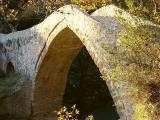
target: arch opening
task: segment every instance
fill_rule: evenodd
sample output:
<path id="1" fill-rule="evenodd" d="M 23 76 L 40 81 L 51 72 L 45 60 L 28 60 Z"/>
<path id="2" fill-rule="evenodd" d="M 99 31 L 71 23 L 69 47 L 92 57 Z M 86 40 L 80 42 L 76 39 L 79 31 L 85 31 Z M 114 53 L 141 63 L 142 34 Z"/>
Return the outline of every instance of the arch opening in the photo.
<path id="1" fill-rule="evenodd" d="M 43 58 L 41 64 L 40 62 L 38 66 L 40 66 L 36 77 L 34 93 L 32 106 L 33 110 L 32 116 L 35 118 L 42 117 L 48 117 L 52 116 L 53 120 L 56 116 L 57 118 L 55 111 L 62 107 L 63 103 L 65 104 L 64 100 L 68 100 L 63 96 L 66 96 L 65 91 L 66 93 L 67 87 L 66 89 L 67 80 L 69 77 L 71 72 L 72 66 L 73 65 L 71 65 L 78 54 L 79 57 L 78 53 L 81 54 L 80 50 L 81 51 L 83 51 L 83 45 L 80 39 L 69 28 L 65 28 L 49 43 L 48 44 L 47 52 Z M 108 93 L 106 94 L 111 96 L 108 92 L 106 86 L 102 85 L 104 87 L 107 92 Z M 95 73 L 99 75 L 97 76 L 100 76 L 100 72 Z M 104 102 L 106 98 L 104 96 L 103 101 Z M 90 58 L 92 63 L 94 63 L 92 60 L 90 56 Z M 103 84 L 104 82 L 105 81 L 100 80 Z M 94 68 L 96 65 L 94 64 Z M 84 102 L 86 101 L 81 101 Z"/>
<path id="2" fill-rule="evenodd" d="M 109 91 L 105 81 L 101 78 L 101 74 L 98 68 L 87 51 L 85 47 L 83 47 L 79 53 L 75 58 L 72 63 L 69 70 L 67 82 L 63 100 L 63 105 L 68 107 L 69 108 L 76 104 L 77 107 L 80 111 L 79 119 L 86 119 L 89 115 L 93 115 L 94 120 L 107 120 L 105 119 L 112 120 L 116 120 L 120 119 L 118 114 L 111 95 Z"/>

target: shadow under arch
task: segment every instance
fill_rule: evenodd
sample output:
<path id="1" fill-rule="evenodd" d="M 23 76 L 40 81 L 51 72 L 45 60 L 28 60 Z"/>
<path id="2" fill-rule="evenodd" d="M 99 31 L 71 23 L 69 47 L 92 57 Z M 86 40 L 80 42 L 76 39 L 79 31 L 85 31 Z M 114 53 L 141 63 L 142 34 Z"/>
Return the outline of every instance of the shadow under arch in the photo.
<path id="1" fill-rule="evenodd" d="M 33 100 L 33 115 L 44 115 L 50 113 L 59 108 L 62 102 L 64 92 L 67 79 L 67 75 L 71 64 L 76 55 L 78 54 L 81 49 L 83 45 L 79 39 L 69 28 L 65 28 L 54 38 L 48 47 L 48 50 L 44 57 L 39 69 L 36 77 L 34 93 Z"/>
<path id="2" fill-rule="evenodd" d="M 63 100 L 63 105 L 70 109 L 74 104 L 79 111 L 80 109 L 80 113 L 78 116 L 80 120 L 84 120 L 88 116 L 93 114 L 94 120 L 107 120 L 105 119 L 112 120 L 118 120 L 119 118 L 119 114 L 118 114 L 112 97 L 107 85 L 106 86 L 106 81 L 101 78 L 102 75 L 91 57 L 85 47 L 84 46 L 75 58 L 70 67 L 70 69 L 68 75 L 68 79 L 67 81 L 66 88 Z"/>
<path id="3" fill-rule="evenodd" d="M 33 96 L 33 102 L 32 106 L 33 110 L 32 111 L 33 117 L 45 117 L 52 114 L 53 114 L 54 117 L 55 115 L 54 111 L 60 108 L 62 104 L 65 91 L 68 74 L 71 65 L 73 61 L 80 51 L 84 45 L 78 37 L 73 31 L 68 28 L 64 28 L 50 43 L 48 46 L 47 51 L 41 63 L 38 64 L 40 64 L 38 72 L 36 78 L 35 82 L 35 86 Z"/>

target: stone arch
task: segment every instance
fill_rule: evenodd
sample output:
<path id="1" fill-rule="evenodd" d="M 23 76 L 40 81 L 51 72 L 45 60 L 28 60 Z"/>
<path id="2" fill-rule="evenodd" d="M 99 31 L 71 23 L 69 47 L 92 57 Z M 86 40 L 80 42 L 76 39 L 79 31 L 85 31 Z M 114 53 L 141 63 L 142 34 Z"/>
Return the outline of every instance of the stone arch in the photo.
<path id="1" fill-rule="evenodd" d="M 51 110 L 47 108 L 53 108 L 50 103 L 53 103 L 51 101 L 45 98 L 47 96 L 46 93 L 50 96 L 50 92 L 45 92 L 48 91 L 54 91 L 52 87 L 49 90 L 46 85 L 55 82 L 55 86 L 59 81 L 47 80 L 43 80 L 49 78 L 48 71 L 54 72 L 55 76 L 58 75 L 58 71 L 55 69 L 58 69 L 59 73 L 66 72 L 74 56 L 83 45 L 84 44 L 94 61 L 98 67 L 102 75 L 104 75 L 107 73 L 108 61 L 107 63 L 108 53 L 104 49 L 105 45 L 113 47 L 118 47 L 122 46 L 117 42 L 119 34 L 125 29 L 129 29 L 125 26 L 131 24 L 129 23 L 133 23 L 133 26 L 138 26 L 142 28 L 148 28 L 155 31 L 155 40 L 159 41 L 158 40 L 159 36 L 159 26 L 152 23 L 148 21 L 145 21 L 140 18 L 134 16 L 112 5 L 107 6 L 95 11 L 91 16 L 76 7 L 71 5 L 67 5 L 54 12 L 41 23 L 33 27 L 23 31 L 14 32 L 9 34 L 0 34 L 0 69 L 4 74 L 6 71 L 6 67 L 8 60 L 13 62 L 16 72 L 29 77 L 32 83 L 31 87 L 36 91 L 28 92 L 26 93 L 33 95 L 31 99 L 33 100 L 33 109 L 34 113 L 42 113 L 46 112 L 46 109 L 50 111 Z M 121 120 L 130 120 L 134 109 L 132 106 L 137 104 L 129 98 L 131 97 L 126 98 L 123 94 L 127 91 L 133 91 L 129 84 L 121 80 L 114 82 L 109 80 L 105 80 L 108 86 L 113 98 L 121 118 Z M 77 44 L 72 37 L 74 36 L 79 41 Z M 71 47 L 66 45 L 74 45 L 74 41 L 77 46 Z M 67 66 L 66 69 L 60 69 L 63 66 Z M 48 103 L 40 105 L 47 100 Z M 67 61 L 67 57 L 70 57 L 70 61 Z M 66 51 L 68 53 L 65 57 L 64 55 Z M 68 36 L 66 31 L 70 31 Z M 65 80 L 65 75 L 61 79 Z M 51 66 L 53 63 L 54 67 L 52 69 Z M 59 40 L 60 37 L 65 38 Z M 55 45 L 60 46 L 55 48 Z M 35 83 L 35 78 L 37 75 L 36 81 Z M 37 103 L 38 98 L 40 102 Z M 29 112 L 30 110 L 30 103 L 29 105 Z M 123 21 L 120 20 L 122 17 Z M 71 29 L 66 28 L 67 26 Z M 82 40 L 83 44 L 80 42 Z M 61 85 L 60 87 L 56 90 L 60 89 Z M 47 69 L 47 65 L 49 66 Z M 51 96 L 53 93 L 51 92 Z"/>
<path id="2" fill-rule="evenodd" d="M 70 28 L 66 27 L 60 32 L 58 34 L 54 39 L 47 44 L 47 48 L 42 52 L 40 57 L 41 61 L 37 63 L 38 69 L 37 76 L 36 76 L 34 92 L 33 97 L 33 102 L 32 106 L 33 110 L 33 115 L 35 118 L 41 116 L 43 117 L 48 114 L 52 114 L 53 112 L 59 108 L 62 103 L 63 97 L 65 90 L 67 79 L 68 74 L 70 66 L 72 63 L 74 59 L 80 51 L 81 49 L 84 45 L 80 39 Z M 119 116 L 121 117 L 122 114 L 123 117 L 123 113 Z M 95 61 L 93 56 L 91 55 L 92 56 L 94 61 Z M 113 90 L 112 93 L 115 89 L 111 89 Z M 124 112 L 123 108 L 121 108 Z"/>

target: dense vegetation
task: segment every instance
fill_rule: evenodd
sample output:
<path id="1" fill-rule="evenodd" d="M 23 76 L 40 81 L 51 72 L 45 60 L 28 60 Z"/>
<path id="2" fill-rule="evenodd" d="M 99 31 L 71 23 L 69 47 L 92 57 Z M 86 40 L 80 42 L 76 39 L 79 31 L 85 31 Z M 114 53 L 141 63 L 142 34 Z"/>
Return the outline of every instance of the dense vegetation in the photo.
<path id="1" fill-rule="evenodd" d="M 20 30 L 25 29 L 34 25 L 38 23 L 48 16 L 53 11 L 64 5 L 69 4 L 75 4 L 79 6 L 83 9 L 84 9 L 90 13 L 103 6 L 110 4 L 114 4 L 130 12 L 131 13 L 144 18 L 152 21 L 159 24 L 160 22 L 160 0 L 3 0 L 1 1 L 0 2 L 0 14 L 1 20 L 5 21 L 8 25 L 12 31 L 15 30 Z"/>

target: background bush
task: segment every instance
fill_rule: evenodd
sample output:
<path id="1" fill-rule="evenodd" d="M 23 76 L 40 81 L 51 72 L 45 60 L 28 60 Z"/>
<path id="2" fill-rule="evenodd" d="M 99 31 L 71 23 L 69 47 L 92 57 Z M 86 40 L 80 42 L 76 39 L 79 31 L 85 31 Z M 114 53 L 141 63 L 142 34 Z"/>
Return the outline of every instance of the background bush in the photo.
<path id="1" fill-rule="evenodd" d="M 83 9 L 90 13 L 103 6 L 110 4 L 114 4 L 124 9 L 125 9 L 131 13 L 144 18 L 152 21 L 155 23 L 159 24 L 160 22 L 160 0 L 1 0 L 0 3 L 0 18 L 9 26 L 12 31 L 21 30 L 28 28 L 40 22 L 44 19 L 55 10 L 64 5 L 69 4 L 75 4 L 79 6 Z"/>

